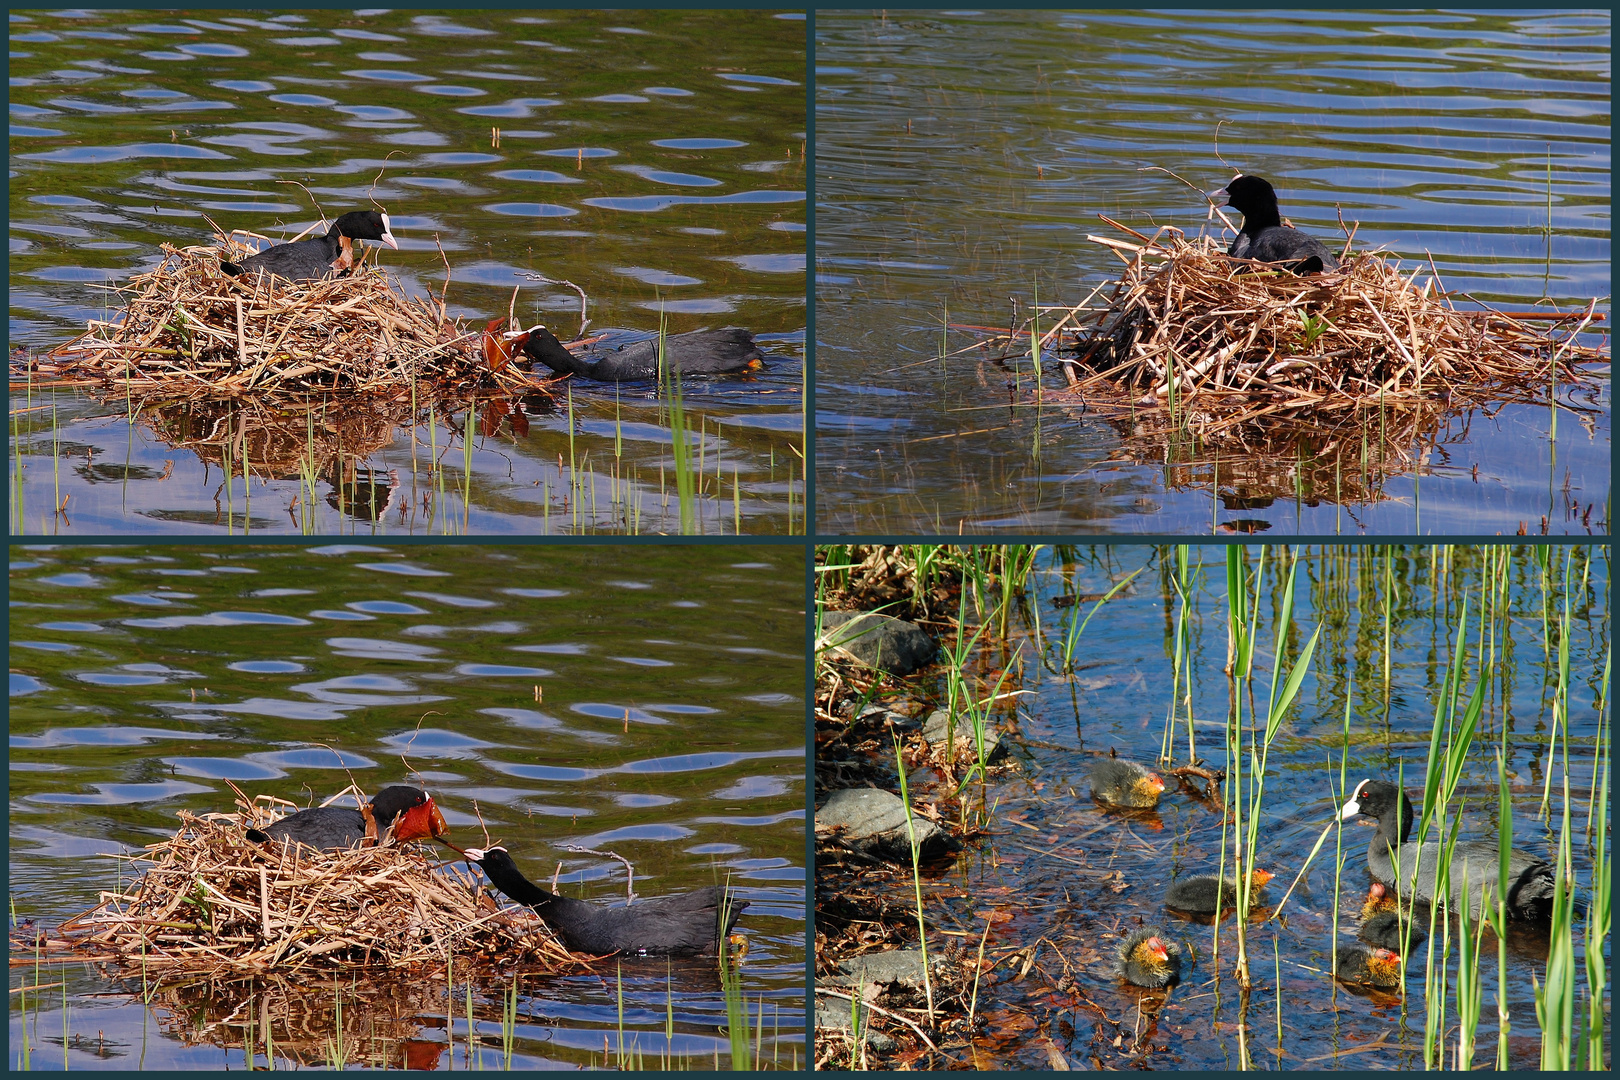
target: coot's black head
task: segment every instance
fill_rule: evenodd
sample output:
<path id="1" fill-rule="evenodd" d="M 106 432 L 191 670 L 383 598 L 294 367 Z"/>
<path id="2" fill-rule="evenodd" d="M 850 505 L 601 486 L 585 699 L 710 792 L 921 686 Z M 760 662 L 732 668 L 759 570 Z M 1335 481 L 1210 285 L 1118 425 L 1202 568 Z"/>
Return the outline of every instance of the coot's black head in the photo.
<path id="1" fill-rule="evenodd" d="M 554 362 L 571 363 L 572 357 L 560 341 L 553 333 L 543 326 L 537 326 L 521 340 L 521 348 L 528 355 L 545 363 L 548 359 Z"/>
<path id="2" fill-rule="evenodd" d="M 469 848 L 463 852 L 468 859 L 485 868 L 487 872 L 491 867 L 515 869 L 515 864 L 506 849 L 497 846 L 485 849 Z"/>
<path id="3" fill-rule="evenodd" d="M 402 785 L 393 785 L 381 789 L 372 801 L 372 808 L 380 827 L 384 827 L 400 814 L 413 807 L 425 804 L 429 798 L 425 792 L 418 788 Z"/>
<path id="4" fill-rule="evenodd" d="M 1268 181 L 1253 175 L 1240 175 L 1224 188 L 1212 193 L 1209 198 L 1217 201 L 1218 205 L 1229 205 L 1247 217 L 1258 216 L 1278 215 L 1278 200 L 1274 189 Z M 1224 204 L 1218 201 L 1224 199 Z"/>
<path id="5" fill-rule="evenodd" d="M 1412 806 L 1404 791 L 1385 781 L 1367 779 L 1359 783 L 1342 808 L 1340 815 L 1341 820 L 1348 820 L 1360 814 L 1378 819 L 1380 831 L 1393 843 L 1405 843 L 1412 827 Z"/>
<path id="6" fill-rule="evenodd" d="M 352 211 L 341 216 L 335 221 L 328 235 L 336 234 L 354 239 L 362 239 L 379 241 L 397 250 L 398 246 L 395 238 L 391 235 L 388 215 L 375 211 Z"/>

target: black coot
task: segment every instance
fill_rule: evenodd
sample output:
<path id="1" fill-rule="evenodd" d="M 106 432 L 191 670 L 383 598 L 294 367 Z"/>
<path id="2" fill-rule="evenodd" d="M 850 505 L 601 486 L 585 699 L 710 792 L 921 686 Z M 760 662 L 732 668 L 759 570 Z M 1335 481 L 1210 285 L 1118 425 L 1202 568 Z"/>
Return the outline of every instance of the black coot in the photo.
<path id="1" fill-rule="evenodd" d="M 1361 940 L 1377 946 L 1399 952 L 1403 950 L 1402 931 L 1398 914 L 1392 911 L 1376 914 L 1362 923 L 1356 936 Z M 1404 946 L 1407 951 L 1414 949 L 1426 939 L 1426 933 L 1414 925 L 1407 931 L 1409 937 Z"/>
<path id="2" fill-rule="evenodd" d="M 1228 256 L 1270 262 L 1286 262 L 1289 269 L 1298 275 L 1339 269 L 1338 261 L 1323 243 L 1296 229 L 1282 224 L 1276 194 L 1271 184 L 1258 176 L 1241 175 L 1227 186 L 1210 194 L 1212 200 L 1227 200 L 1217 205 L 1228 205 L 1245 215 L 1242 228 L 1229 247 Z"/>
<path id="3" fill-rule="evenodd" d="M 1372 876 L 1385 885 L 1395 887 L 1400 894 L 1429 904 L 1435 900 L 1438 885 L 1441 843 L 1418 844 L 1407 840 L 1414 822 L 1413 808 L 1404 791 L 1385 781 L 1362 780 L 1340 812 L 1342 821 L 1364 814 L 1379 822 L 1366 854 Z M 1451 901 L 1455 904 L 1462 893 L 1468 894 L 1471 916 L 1478 918 L 1483 909 L 1482 894 L 1489 894 L 1489 903 L 1494 906 L 1499 862 L 1498 840 L 1457 841 L 1450 862 Z M 1547 862 L 1518 849 L 1510 849 L 1505 890 L 1509 915 L 1524 920 L 1540 920 L 1549 917 L 1554 889 L 1554 868 Z"/>
<path id="4" fill-rule="evenodd" d="M 317 849 L 346 849 L 368 839 L 380 843 L 391 825 L 395 842 L 431 837 L 443 837 L 447 832 L 446 823 L 430 796 L 415 787 L 395 785 L 383 788 L 367 806 L 361 809 L 331 806 L 299 811 L 262 829 L 246 829 L 248 839 L 261 843 L 274 841 L 304 844 Z"/>
<path id="5" fill-rule="evenodd" d="M 1172 909 L 1200 914 L 1213 914 L 1222 909 L 1236 907 L 1238 900 L 1238 883 L 1235 876 L 1222 879 L 1214 875 L 1198 875 L 1175 882 L 1165 896 L 1165 905 Z M 1264 869 L 1255 869 L 1251 876 L 1250 905 L 1260 905 L 1264 896 L 1263 885 L 1274 876 Z"/>
<path id="6" fill-rule="evenodd" d="M 1111 757 L 1098 759 L 1091 768 L 1090 775 L 1093 797 L 1116 806 L 1134 808 L 1155 808 L 1166 785 L 1157 774 L 1135 762 Z"/>
<path id="7" fill-rule="evenodd" d="M 378 240 L 397 250 L 398 245 L 391 233 L 388 215 L 375 211 L 353 211 L 339 217 L 325 236 L 271 247 L 237 263 L 222 260 L 219 267 L 227 274 L 238 275 L 250 271 L 263 270 L 293 281 L 311 280 L 326 277 L 331 271 L 343 247 L 342 238 Z"/>
<path id="8" fill-rule="evenodd" d="M 516 866 L 505 848 L 494 847 L 487 849 L 468 849 L 463 853 L 482 868 L 496 887 L 511 899 L 534 909 L 571 952 L 602 956 L 623 953 L 682 955 L 714 954 L 748 903 L 729 897 L 722 887 L 712 886 L 676 895 L 636 901 L 626 906 L 605 907 L 554 894 L 530 882 Z M 723 927 L 719 918 L 723 908 L 727 916 Z"/>
<path id="9" fill-rule="evenodd" d="M 1114 969 L 1115 974 L 1136 986 L 1155 988 L 1164 986 L 1179 978 L 1182 949 L 1161 928 L 1149 927 L 1138 930 L 1125 939 L 1117 951 Z"/>
<path id="10" fill-rule="evenodd" d="M 1397 987 L 1401 984 L 1400 955 L 1390 950 L 1376 947 L 1371 949 L 1361 946 L 1354 945 L 1340 947 L 1336 952 L 1338 977 L 1345 982 L 1387 989 Z"/>
<path id="11" fill-rule="evenodd" d="M 523 351 L 555 372 L 598 381 L 625 381 L 654 379 L 659 376 L 657 339 L 645 340 L 591 354 L 597 359 L 589 359 L 572 353 L 545 327 L 537 327 L 520 341 Z M 695 332 L 665 337 L 665 363 L 681 375 L 738 373 L 763 368 L 763 355 L 751 333 L 738 327 L 718 330 Z"/>

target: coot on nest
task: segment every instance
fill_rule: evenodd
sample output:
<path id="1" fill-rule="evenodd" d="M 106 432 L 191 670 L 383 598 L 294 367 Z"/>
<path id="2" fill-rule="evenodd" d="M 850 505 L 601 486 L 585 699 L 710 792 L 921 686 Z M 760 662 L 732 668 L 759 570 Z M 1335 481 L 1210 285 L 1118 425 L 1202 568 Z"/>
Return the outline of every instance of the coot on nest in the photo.
<path id="1" fill-rule="evenodd" d="M 416 787 L 393 785 L 381 789 L 372 801 L 360 809 L 332 806 L 307 809 L 290 815 L 262 829 L 246 829 L 248 839 L 261 843 L 275 841 L 304 844 L 321 850 L 346 849 L 367 840 L 378 843 L 386 839 L 391 825 L 394 842 L 431 837 L 441 837 L 447 833 L 446 823 L 430 796 Z"/>
<path id="2" fill-rule="evenodd" d="M 339 216 L 325 236 L 273 246 L 237 263 L 221 260 L 220 267 L 226 274 L 239 275 L 249 271 L 263 270 L 293 281 L 311 280 L 326 277 L 334 268 L 333 264 L 345 250 L 344 238 L 378 240 L 397 250 L 397 242 L 391 234 L 388 215 L 375 211 L 354 211 Z"/>
<path id="3" fill-rule="evenodd" d="M 1283 225 L 1275 191 L 1270 183 L 1258 176 L 1240 175 L 1225 188 L 1210 193 L 1210 200 L 1227 200 L 1217 205 L 1228 205 L 1245 215 L 1242 228 L 1229 247 L 1228 256 L 1271 262 L 1286 262 L 1289 269 L 1298 275 L 1339 269 L 1339 262 L 1326 246 L 1298 229 Z"/>

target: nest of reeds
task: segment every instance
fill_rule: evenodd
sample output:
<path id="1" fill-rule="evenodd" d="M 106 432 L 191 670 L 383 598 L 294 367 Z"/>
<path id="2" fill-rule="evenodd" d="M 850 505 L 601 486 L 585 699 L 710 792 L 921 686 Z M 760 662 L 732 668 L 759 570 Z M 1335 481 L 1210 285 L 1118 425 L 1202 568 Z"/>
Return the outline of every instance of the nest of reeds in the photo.
<path id="1" fill-rule="evenodd" d="M 297 283 L 269 274 L 226 275 L 219 268 L 220 258 L 242 258 L 252 251 L 237 241 L 218 236 L 218 245 L 178 248 L 164 243 L 160 266 L 113 288 L 123 303 L 115 319 L 90 321 L 87 331 L 35 363 L 36 374 L 114 385 L 123 393 L 194 391 L 219 396 L 327 391 L 395 392 L 416 386 L 439 393 L 489 387 L 535 389 L 539 384 L 510 363 L 493 372 L 481 348 L 483 334 L 446 317 L 442 300 L 408 297 L 397 279 L 383 269 L 361 263 L 344 275 Z"/>
<path id="2" fill-rule="evenodd" d="M 453 868 L 437 870 L 412 847 L 381 846 L 329 852 L 247 841 L 243 830 L 268 824 L 273 817 L 258 800 L 239 814 L 176 812 L 183 825 L 174 838 L 149 846 L 137 862 L 150 864 L 127 891 L 103 892 L 99 904 L 61 925 L 57 938 L 42 939 L 44 949 L 70 949 L 79 959 L 182 974 L 257 973 L 268 971 L 390 969 L 439 970 L 453 961 L 459 971 L 496 963 L 549 970 L 582 968 L 533 914 L 523 909 L 498 909 Z M 34 944 L 13 941 L 13 952 L 32 952 Z"/>
<path id="3" fill-rule="evenodd" d="M 1597 317 L 1594 300 L 1583 313 L 1542 320 L 1542 314 L 1458 310 L 1430 262 L 1406 274 L 1377 252 L 1349 255 L 1337 273 L 1298 275 L 1228 258 L 1210 236 L 1194 244 L 1168 228 L 1152 238 L 1118 226 L 1134 240 L 1090 237 L 1118 252 L 1126 265 L 1121 275 L 1069 311 L 1053 330 L 1074 335 L 1078 354 L 1065 362 L 1070 388 L 1092 407 L 1138 410 L 1160 404 L 1197 411 L 1202 417 L 1194 428 L 1205 437 L 1266 417 L 1309 418 L 1313 424 L 1361 423 L 1363 410 L 1442 406 L 1453 409 L 1510 401 L 1547 402 L 1550 386 L 1591 380 L 1590 365 L 1609 363 L 1606 351 L 1576 341 Z"/>

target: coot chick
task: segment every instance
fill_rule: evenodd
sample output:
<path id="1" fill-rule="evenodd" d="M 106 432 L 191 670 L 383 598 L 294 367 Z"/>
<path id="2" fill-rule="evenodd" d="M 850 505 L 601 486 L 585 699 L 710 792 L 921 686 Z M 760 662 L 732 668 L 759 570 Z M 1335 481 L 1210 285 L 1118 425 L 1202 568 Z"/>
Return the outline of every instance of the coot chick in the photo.
<path id="1" fill-rule="evenodd" d="M 293 281 L 313 280 L 328 276 L 344 247 L 343 238 L 378 240 L 397 250 L 397 242 L 391 234 L 388 215 L 374 211 L 353 211 L 339 217 L 325 236 L 270 247 L 237 263 L 221 260 L 220 267 L 226 274 L 239 275 L 249 271 L 263 270 Z"/>
<path id="2" fill-rule="evenodd" d="M 1114 969 L 1115 974 L 1136 986 L 1157 988 L 1179 979 L 1182 948 L 1158 927 L 1148 927 L 1136 931 L 1124 940 L 1117 951 Z"/>
<path id="3" fill-rule="evenodd" d="M 1238 883 L 1235 876 L 1222 879 L 1214 875 L 1198 875 L 1175 882 L 1165 896 L 1166 907 L 1198 914 L 1214 914 L 1220 910 L 1236 906 L 1238 899 Z M 1259 904 L 1265 892 L 1260 888 L 1274 876 L 1264 869 L 1257 869 L 1252 872 L 1250 896 L 1251 905 Z"/>
<path id="4" fill-rule="evenodd" d="M 1356 945 L 1337 948 L 1337 977 L 1346 982 L 1371 986 L 1385 989 L 1399 987 L 1401 983 L 1400 955 L 1388 949 L 1375 947 L 1371 949 Z"/>
<path id="5" fill-rule="evenodd" d="M 1165 787 L 1163 780 L 1155 773 L 1135 762 L 1111 757 L 1098 759 L 1091 767 L 1090 780 L 1094 797 L 1112 805 L 1133 808 L 1155 808 Z"/>
<path id="6" fill-rule="evenodd" d="M 303 844 L 322 850 L 347 849 L 366 840 L 381 844 L 386 838 L 391 825 L 395 843 L 413 839 L 445 836 L 447 825 L 431 797 L 416 787 L 393 785 L 382 789 L 371 802 L 361 809 L 331 806 L 299 811 L 262 829 L 246 829 L 246 838 L 259 843 L 274 841 Z"/>
<path id="7" fill-rule="evenodd" d="M 1225 203 L 1245 215 L 1242 228 L 1229 247 L 1228 256 L 1271 262 L 1286 262 L 1288 269 L 1299 275 L 1339 269 L 1339 262 L 1325 245 L 1299 230 L 1282 224 L 1276 194 L 1271 184 L 1258 176 L 1243 175 L 1234 179 L 1227 187 L 1211 193 L 1211 200 L 1226 199 Z"/>
<path id="8" fill-rule="evenodd" d="M 712 886 L 681 894 L 637 901 L 624 906 L 604 907 L 551 893 L 527 880 L 503 847 L 467 849 L 464 854 L 483 869 L 497 889 L 516 902 L 532 907 L 571 952 L 602 956 L 617 954 L 699 955 L 715 953 L 749 902 L 732 899 L 722 887 Z M 719 917 L 723 907 L 727 918 L 722 927 Z"/>
<path id="9" fill-rule="evenodd" d="M 1426 939 L 1426 933 L 1414 925 L 1409 928 L 1407 941 L 1403 943 L 1403 935 L 1398 916 L 1396 912 L 1382 912 L 1368 919 L 1359 927 L 1357 935 L 1360 940 L 1390 950 L 1401 951 L 1403 946 L 1409 950 L 1414 949 Z"/>
<path id="10" fill-rule="evenodd" d="M 597 357 L 594 361 L 572 353 L 545 327 L 537 327 L 520 341 L 523 351 L 555 372 L 598 381 L 627 381 L 659 378 L 658 342 L 656 338 L 636 342 L 591 354 Z M 764 355 L 755 343 L 752 333 L 738 328 L 719 329 L 665 337 L 665 364 L 678 375 L 727 374 L 762 369 Z"/>
<path id="11" fill-rule="evenodd" d="M 1399 911 L 1399 902 L 1393 890 L 1387 888 L 1380 882 L 1374 881 L 1370 887 L 1359 916 L 1361 920 L 1365 921 L 1379 914 Z"/>
<path id="12" fill-rule="evenodd" d="M 1362 814 L 1377 819 L 1378 825 L 1368 849 L 1367 861 L 1374 878 L 1387 886 L 1396 886 L 1401 895 L 1430 904 L 1436 899 L 1442 845 L 1436 841 L 1420 844 L 1407 841 L 1414 821 L 1413 808 L 1405 792 L 1387 782 L 1369 779 L 1360 782 L 1339 813 L 1343 821 Z M 1541 920 L 1549 917 L 1554 890 L 1554 869 L 1549 863 L 1518 849 L 1510 849 L 1505 887 L 1508 914 L 1522 920 Z M 1479 918 L 1484 906 L 1481 893 L 1490 895 L 1488 902 L 1494 906 L 1499 863 L 1498 839 L 1456 842 L 1449 867 L 1453 903 L 1466 892 L 1472 917 Z"/>

